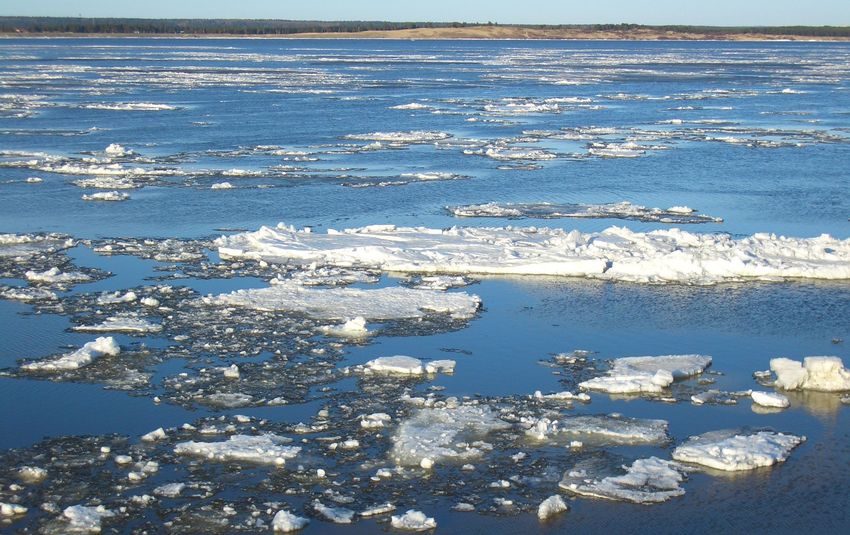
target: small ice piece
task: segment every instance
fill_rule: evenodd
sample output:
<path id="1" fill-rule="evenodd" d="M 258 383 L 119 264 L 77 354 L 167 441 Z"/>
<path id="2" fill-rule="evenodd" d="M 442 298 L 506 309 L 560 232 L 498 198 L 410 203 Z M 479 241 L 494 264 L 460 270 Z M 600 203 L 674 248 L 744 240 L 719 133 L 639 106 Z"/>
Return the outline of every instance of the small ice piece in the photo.
<path id="1" fill-rule="evenodd" d="M 19 468 L 17 473 L 20 480 L 25 483 L 30 484 L 41 482 L 47 477 L 47 470 L 40 467 L 24 466 Z"/>
<path id="2" fill-rule="evenodd" d="M 835 356 L 808 356 L 801 362 L 785 358 L 775 358 L 770 361 L 770 367 L 777 377 L 775 385 L 780 388 L 787 390 L 810 390 L 830 392 L 850 391 L 850 371 L 845 368 L 841 359 Z"/>
<path id="3" fill-rule="evenodd" d="M 260 464 L 283 465 L 287 459 L 292 459 L 301 451 L 300 447 L 283 445 L 291 442 L 291 439 L 268 433 L 259 436 L 235 435 L 222 442 L 201 442 L 191 441 L 179 443 L 175 446 L 175 453 L 181 455 L 191 455 L 218 461 L 244 461 Z"/>
<path id="4" fill-rule="evenodd" d="M 39 177 L 29 177 L 24 181 L 27 183 L 35 184 L 36 183 L 42 183 L 43 179 Z"/>
<path id="5" fill-rule="evenodd" d="M 300 517 L 287 511 L 281 510 L 276 513 L 272 521 L 273 531 L 285 533 L 296 531 L 303 529 L 309 522 L 308 518 Z"/>
<path id="6" fill-rule="evenodd" d="M 574 401 L 589 402 L 591 399 L 589 395 L 585 393 L 580 393 L 576 394 L 566 391 L 544 395 L 540 390 L 534 392 L 533 399 L 560 402 L 569 402 Z"/>
<path id="7" fill-rule="evenodd" d="M 389 456 L 400 466 L 420 466 L 423 459 L 427 459 L 433 462 L 460 462 L 479 457 L 487 450 L 489 445 L 476 441 L 491 432 L 510 427 L 507 423 L 500 420 L 496 412 L 489 408 L 476 405 L 461 405 L 456 407 L 434 408 L 423 408 L 401 423 L 392 439 L 393 445 Z"/>
<path id="8" fill-rule="evenodd" d="M 629 466 L 623 466 L 625 474 L 605 477 L 601 479 L 593 479 L 583 470 L 572 470 L 567 472 L 559 484 L 561 488 L 580 495 L 645 504 L 663 502 L 677 496 L 683 495 L 685 491 L 679 485 L 684 479 L 681 468 L 672 462 L 654 457 L 638 459 Z"/>
<path id="9" fill-rule="evenodd" d="M 790 403 L 787 397 L 779 393 L 771 392 L 753 391 L 751 395 L 753 402 L 761 406 L 777 408 L 786 408 L 790 406 Z"/>
<path id="10" fill-rule="evenodd" d="M 455 511 L 462 512 L 470 512 L 475 511 L 475 506 L 472 504 L 464 502 L 461 502 L 456 504 L 453 508 Z"/>
<path id="11" fill-rule="evenodd" d="M 231 189 L 235 187 L 230 182 L 224 181 L 226 182 L 222 182 L 211 184 L 210 189 L 214 190 Z"/>
<path id="12" fill-rule="evenodd" d="M 26 279 L 31 282 L 50 284 L 74 283 L 81 282 L 90 281 L 91 277 L 85 273 L 77 272 L 61 272 L 57 266 L 42 272 L 38 272 L 30 270 L 25 273 Z"/>
<path id="13" fill-rule="evenodd" d="M 396 510 L 396 506 L 390 502 L 371 507 L 359 513 L 361 517 L 368 517 L 385 514 Z"/>
<path id="14" fill-rule="evenodd" d="M 425 371 L 429 374 L 434 374 L 438 372 L 446 374 L 453 374 L 456 365 L 456 361 L 448 359 L 441 359 L 427 362 L 425 365 Z"/>
<path id="15" fill-rule="evenodd" d="M 721 470 L 730 471 L 748 470 L 771 465 L 785 461 L 792 450 L 804 441 L 805 437 L 765 431 L 748 434 L 739 434 L 735 431 L 710 431 L 701 435 L 691 437 L 673 451 L 672 456 L 677 461 L 702 465 Z"/>
<path id="16" fill-rule="evenodd" d="M 411 531 L 424 531 L 436 528 L 437 524 L 434 518 L 428 517 L 422 512 L 411 509 L 406 512 L 402 515 L 393 515 L 391 518 L 391 526 L 396 529 Z"/>
<path id="17" fill-rule="evenodd" d="M 68 523 L 68 528 L 70 531 L 83 532 L 93 532 L 97 533 L 101 531 L 101 519 L 113 517 L 116 515 L 102 505 L 95 507 L 79 505 L 75 505 L 64 508 L 63 517 Z"/>
<path id="18" fill-rule="evenodd" d="M 343 524 L 348 524 L 352 522 L 355 512 L 345 508 L 327 506 L 323 504 L 318 500 L 314 500 L 312 503 L 314 510 L 325 519 L 334 523 Z"/>
<path id="19" fill-rule="evenodd" d="M 374 413 L 372 414 L 361 416 L 361 428 L 368 429 L 381 428 L 383 427 L 392 420 L 391 416 L 385 413 Z"/>
<path id="20" fill-rule="evenodd" d="M 113 337 L 100 337 L 95 340 L 87 343 L 81 348 L 73 352 L 51 359 L 46 359 L 26 364 L 22 366 L 23 371 L 40 372 L 57 372 L 77 369 L 85 366 L 89 364 L 95 359 L 104 355 L 111 356 L 117 356 L 120 352 L 120 348 Z"/>
<path id="21" fill-rule="evenodd" d="M 144 306 L 154 308 L 159 306 L 160 305 L 160 301 L 154 298 L 150 297 L 146 297 L 142 299 L 141 298 L 140 303 Z"/>
<path id="22" fill-rule="evenodd" d="M 169 498 L 175 498 L 179 496 L 185 488 L 187 484 L 180 482 L 171 483 L 165 484 L 155 488 L 152 492 L 157 496 Z"/>
<path id="23" fill-rule="evenodd" d="M 668 424 L 665 420 L 628 418 L 617 416 L 597 415 L 581 415 L 577 416 L 566 416 L 559 419 L 541 418 L 531 422 L 526 434 L 529 438 L 542 441 L 551 440 L 573 441 L 579 439 L 584 443 L 625 444 L 657 444 L 666 442 L 668 438 L 667 432 Z"/>
<path id="24" fill-rule="evenodd" d="M 360 134 L 352 134 L 344 136 L 346 139 L 366 141 L 372 141 L 407 144 L 416 143 L 429 143 L 434 141 L 443 140 L 451 137 L 451 135 L 446 133 L 435 131 L 401 131 L 399 132 L 375 132 Z"/>
<path id="25" fill-rule="evenodd" d="M 98 192 L 90 194 L 85 194 L 81 196 L 81 199 L 85 201 L 98 201 L 117 202 L 129 200 L 130 195 L 124 192 L 115 191 Z"/>
<path id="26" fill-rule="evenodd" d="M 9 517 L 21 515 L 25 514 L 29 508 L 16 504 L 10 503 L 0 502 L 0 517 Z"/>
<path id="27" fill-rule="evenodd" d="M 136 293 L 132 291 L 129 291 L 125 293 L 118 292 L 102 294 L 97 298 L 96 303 L 99 305 L 107 305 L 129 303 L 135 301 L 138 297 Z"/>
<path id="28" fill-rule="evenodd" d="M 567 511 L 569 508 L 560 495 L 552 495 L 539 504 L 537 511 L 537 516 L 540 521 L 544 521 L 557 514 Z"/>
<path id="29" fill-rule="evenodd" d="M 240 379 L 240 372 L 239 368 L 236 364 L 232 364 L 232 365 L 228 367 L 223 369 L 223 376 L 228 379 Z"/>
<path id="30" fill-rule="evenodd" d="M 332 336 L 354 338 L 360 338 L 368 335 L 367 322 L 363 316 L 358 316 L 354 318 L 346 320 L 342 325 L 336 325 L 322 326 L 321 328 L 324 333 Z"/>
<path id="31" fill-rule="evenodd" d="M 164 440 L 167 436 L 163 428 L 161 427 L 152 431 L 141 436 L 141 440 L 147 442 L 155 442 L 160 440 Z"/>
<path id="32" fill-rule="evenodd" d="M 677 355 L 626 357 L 615 359 L 607 376 L 599 377 L 580 383 L 579 386 L 584 389 L 619 394 L 660 393 L 675 380 L 699 374 L 711 363 L 711 356 L 692 355 Z"/>
<path id="33" fill-rule="evenodd" d="M 421 459 L 419 464 L 422 469 L 428 470 L 432 469 L 434 465 L 435 464 L 433 460 L 427 457 L 425 457 Z"/>
<path id="34" fill-rule="evenodd" d="M 133 460 L 131 456 L 127 455 L 116 455 L 114 458 L 115 463 L 119 465 L 123 465 L 130 464 Z"/>
<path id="35" fill-rule="evenodd" d="M 135 152 L 127 149 L 121 145 L 116 143 L 112 143 L 104 149 L 104 153 L 111 157 L 121 157 L 131 155 Z"/>

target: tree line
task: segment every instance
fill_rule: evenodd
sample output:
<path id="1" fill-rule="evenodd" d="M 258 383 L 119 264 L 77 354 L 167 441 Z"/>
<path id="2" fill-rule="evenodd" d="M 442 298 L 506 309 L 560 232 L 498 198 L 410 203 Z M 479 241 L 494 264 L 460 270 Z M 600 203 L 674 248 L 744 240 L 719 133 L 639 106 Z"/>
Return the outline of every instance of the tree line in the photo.
<path id="1" fill-rule="evenodd" d="M 337 21 L 309 21 L 246 19 L 148 19 L 126 18 L 36 17 L 7 17 L 0 17 L 0 32 L 24 34 L 56 33 L 73 34 L 185 34 L 280 35 L 303 33 L 320 33 L 381 31 L 424 28 L 458 28 L 483 25 L 555 30 L 604 31 L 627 31 L 643 30 L 714 35 L 729 34 L 745 34 L 822 37 L 850 37 L 850 26 L 767 26 L 727 27 L 674 25 L 654 26 L 630 24 L 552 25 L 516 25 L 492 23 L 438 22 Z"/>

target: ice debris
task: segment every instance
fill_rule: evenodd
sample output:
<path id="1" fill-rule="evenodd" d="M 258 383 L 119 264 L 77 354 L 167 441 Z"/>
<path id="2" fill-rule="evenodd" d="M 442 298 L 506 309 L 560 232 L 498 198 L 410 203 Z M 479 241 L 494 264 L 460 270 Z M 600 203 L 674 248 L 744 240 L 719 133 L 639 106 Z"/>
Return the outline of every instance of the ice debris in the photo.
<path id="1" fill-rule="evenodd" d="M 257 231 L 221 237 L 214 241 L 224 259 L 246 258 L 281 263 L 291 261 L 333 266 L 355 266 L 392 272 L 423 273 L 573 276 L 648 283 L 670 283 L 709 284 L 727 281 L 765 280 L 771 281 L 798 278 L 827 279 L 850 279 L 850 239 L 842 240 L 823 235 L 813 238 L 794 238 L 762 233 L 743 238 L 717 233 L 699 234 L 673 229 L 639 232 L 621 227 L 612 227 L 596 234 L 539 227 L 517 228 L 459 228 L 441 229 L 398 227 L 391 225 L 378 225 L 319 234 L 280 225 L 275 228 L 263 227 Z"/>
<path id="2" fill-rule="evenodd" d="M 348 524 L 352 522 L 355 512 L 349 509 L 338 507 L 333 507 L 325 505 L 318 500 L 314 500 L 312 503 L 314 510 L 325 519 L 333 523 Z"/>
<path id="3" fill-rule="evenodd" d="M 438 372 L 453 374 L 456 363 L 454 360 L 443 359 L 425 362 L 414 357 L 399 355 L 392 356 L 380 357 L 369 361 L 363 365 L 353 369 L 367 373 L 398 375 L 413 375 L 434 374 Z"/>
<path id="4" fill-rule="evenodd" d="M 766 431 L 750 433 L 739 433 L 735 431 L 714 431 L 691 437 L 672 452 L 672 457 L 677 461 L 696 464 L 727 471 L 749 470 L 785 461 L 792 450 L 804 441 L 805 437 Z"/>
<path id="5" fill-rule="evenodd" d="M 790 403 L 787 397 L 782 394 L 773 392 L 753 391 L 751 394 L 752 399 L 755 404 L 765 407 L 780 408 L 786 408 L 790 406 Z"/>
<path id="6" fill-rule="evenodd" d="M 11 503 L 0 502 L 0 517 L 9 517 L 21 515 L 25 514 L 28 510 L 28 508 L 17 504 Z"/>
<path id="7" fill-rule="evenodd" d="M 310 522 L 307 518 L 301 517 L 287 511 L 281 510 L 276 513 L 272 521 L 272 527 L 274 532 L 279 532 L 286 533 L 301 530 Z"/>
<path id="8" fill-rule="evenodd" d="M 595 204 L 516 203 L 490 203 L 447 207 L 448 212 L 458 217 L 493 217 L 514 219 L 527 218 L 549 219 L 562 218 L 608 218 L 677 224 L 710 223 L 723 222 L 720 218 L 697 214 L 689 207 L 674 206 L 667 209 L 650 208 L 625 201 L 617 203 Z"/>
<path id="9" fill-rule="evenodd" d="M 538 519 L 541 521 L 547 520 L 553 516 L 561 513 L 569 510 L 569 508 L 560 495 L 552 495 L 541 502 L 538 507 L 537 512 Z"/>
<path id="10" fill-rule="evenodd" d="M 830 392 L 850 391 L 850 371 L 845 368 L 841 359 L 834 356 L 811 356 L 806 358 L 801 362 L 786 358 L 775 358 L 770 361 L 770 368 L 776 375 L 775 386 L 787 390 L 812 390 Z"/>
<path id="11" fill-rule="evenodd" d="M 102 519 L 107 518 L 114 517 L 116 514 L 101 505 L 96 507 L 92 506 L 75 505 L 64 508 L 62 516 L 64 520 L 68 522 L 67 529 L 72 532 L 80 532 L 84 533 L 95 532 L 100 532 Z"/>
<path id="12" fill-rule="evenodd" d="M 45 359 L 25 364 L 21 367 L 23 371 L 34 372 L 55 372 L 78 369 L 89 364 L 95 359 L 104 355 L 115 356 L 120 353 L 120 348 L 113 337 L 100 337 L 95 340 L 87 343 L 82 347 L 74 352 L 68 353 L 52 359 Z"/>
<path id="13" fill-rule="evenodd" d="M 81 272 L 62 272 L 58 267 L 54 267 L 42 272 L 37 272 L 33 270 L 29 270 L 25 274 L 26 279 L 31 282 L 49 284 L 62 284 L 83 282 L 91 280 L 91 276 Z"/>
<path id="14" fill-rule="evenodd" d="M 532 439 L 542 441 L 557 439 L 569 441 L 579 439 L 584 442 L 590 442 L 606 444 L 654 444 L 665 443 L 668 439 L 667 432 L 668 424 L 665 420 L 628 418 L 615 415 L 577 415 L 558 418 L 551 418 L 545 417 L 525 421 L 526 435 Z"/>
<path id="15" fill-rule="evenodd" d="M 91 325 L 81 325 L 73 327 L 75 331 L 86 332 L 122 332 L 143 334 L 146 333 L 156 333 L 162 331 L 162 326 L 158 324 L 150 322 L 133 314 L 121 314 L 104 319 L 103 323 Z"/>
<path id="16" fill-rule="evenodd" d="M 124 192 L 114 191 L 108 191 L 106 192 L 98 192 L 91 194 L 85 194 L 81 196 L 81 199 L 85 201 L 106 201 L 117 202 L 129 200 L 130 195 Z"/>

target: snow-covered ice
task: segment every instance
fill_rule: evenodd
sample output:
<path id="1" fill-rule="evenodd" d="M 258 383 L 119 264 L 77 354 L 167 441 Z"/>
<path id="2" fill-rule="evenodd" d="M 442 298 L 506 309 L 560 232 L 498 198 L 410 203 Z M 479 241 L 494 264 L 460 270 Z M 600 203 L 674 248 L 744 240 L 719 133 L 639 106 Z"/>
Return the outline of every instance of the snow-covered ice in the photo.
<path id="1" fill-rule="evenodd" d="M 685 491 L 680 486 L 684 479 L 683 470 L 673 462 L 653 457 L 645 459 L 638 459 L 629 466 L 623 466 L 624 474 L 608 476 L 603 478 L 595 478 L 579 465 L 566 472 L 560 484 L 561 488 L 580 495 L 645 504 L 664 502 L 673 497 L 684 495 Z"/>
<path id="2" fill-rule="evenodd" d="M 28 281 L 32 282 L 48 284 L 59 284 L 76 283 L 90 281 L 91 277 L 85 273 L 72 271 L 68 272 L 62 272 L 58 267 L 54 267 L 42 272 L 38 272 L 31 270 L 26 272 L 25 276 Z"/>
<path id="3" fill-rule="evenodd" d="M 360 371 L 364 373 L 387 374 L 392 375 L 414 375 L 433 374 L 438 372 L 447 373 L 453 373 L 455 365 L 455 361 L 446 359 L 425 362 L 414 357 L 399 355 L 392 356 L 380 357 L 369 361 L 363 365 L 358 367 L 354 367 L 355 371 Z"/>
<path id="4" fill-rule="evenodd" d="M 125 192 L 121 192 L 117 191 L 98 192 L 91 194 L 85 194 L 80 198 L 85 201 L 110 201 L 115 202 L 128 200 L 131 196 Z"/>
<path id="5" fill-rule="evenodd" d="M 82 325 L 74 327 L 74 331 L 87 332 L 117 332 L 140 333 L 156 333 L 162 331 L 162 326 L 139 317 L 133 314 L 119 314 L 119 315 L 108 317 L 102 323 L 90 325 Z"/>
<path id="6" fill-rule="evenodd" d="M 568 510 L 569 508 L 560 495 L 552 495 L 541 502 L 538 507 L 537 514 L 539 520 L 544 521 L 555 515 L 559 514 Z"/>
<path id="7" fill-rule="evenodd" d="M 799 278 L 826 279 L 850 279 L 850 239 L 842 240 L 823 235 L 813 238 L 792 238 L 763 233 L 737 239 L 723 233 L 698 234 L 674 229 L 639 232 L 620 227 L 612 227 L 596 234 L 542 227 L 468 228 L 433 229 L 378 225 L 321 234 L 281 225 L 219 238 L 214 242 L 224 259 L 254 259 L 277 263 L 293 261 L 331 266 L 372 268 L 389 272 L 418 273 L 570 276 L 649 283 L 670 283 L 709 284 L 727 281 L 765 280 L 770 281 Z"/>
<path id="8" fill-rule="evenodd" d="M 787 390 L 811 390 L 831 392 L 850 391 L 850 371 L 845 368 L 840 357 L 832 356 L 808 356 L 802 362 L 786 358 L 775 358 L 770 361 L 770 368 L 777 375 L 775 386 Z"/>
<path id="9" fill-rule="evenodd" d="M 281 510 L 276 513 L 272 521 L 272 527 L 274 532 L 279 532 L 286 533 L 301 530 L 310 522 L 307 518 L 301 517 L 287 511 Z"/>
<path id="10" fill-rule="evenodd" d="M 551 440 L 570 441 L 578 439 L 585 443 L 592 442 L 607 444 L 657 444 L 666 442 L 668 438 L 667 434 L 668 424 L 665 420 L 628 418 L 614 415 L 579 415 L 554 418 L 543 417 L 526 422 L 526 436 L 534 440 L 545 441 Z"/>
<path id="11" fill-rule="evenodd" d="M 439 140 L 450 138 L 451 135 L 443 132 L 431 131 L 399 131 L 395 132 L 375 132 L 360 134 L 351 134 L 345 136 L 346 139 L 366 141 L 373 141 L 408 144 L 413 143 L 427 143 Z"/>
<path id="12" fill-rule="evenodd" d="M 62 516 L 67 523 L 67 529 L 73 532 L 81 532 L 85 533 L 94 532 L 100 532 L 102 528 L 102 520 L 105 518 L 115 517 L 115 513 L 107 509 L 103 505 L 95 506 L 91 506 L 75 505 L 64 508 Z"/>
<path id="13" fill-rule="evenodd" d="M 567 204 L 541 203 L 490 203 L 448 207 L 447 210 L 455 216 L 462 217 L 535 218 L 547 219 L 562 218 L 611 218 L 642 221 L 680 224 L 722 222 L 722 219 L 698 214 L 691 208 L 676 206 L 666 209 L 650 208 L 625 201 L 624 202 L 600 204 Z"/>
<path id="14" fill-rule="evenodd" d="M 256 436 L 242 435 L 230 436 L 227 441 L 215 442 L 201 442 L 191 441 L 178 443 L 174 450 L 176 454 L 195 456 L 217 461 L 243 461 L 261 464 L 283 465 L 287 459 L 293 459 L 300 451 L 302 447 L 285 445 L 293 441 L 287 438 L 270 433 Z"/>
<path id="15" fill-rule="evenodd" d="M 2 502 L 0 502 L 0 517 L 10 517 L 17 516 L 25 514 L 28 510 L 28 508 L 17 504 Z"/>
<path id="16" fill-rule="evenodd" d="M 325 505 L 318 500 L 314 500 L 311 505 L 317 513 L 324 519 L 334 523 L 344 524 L 348 524 L 352 522 L 355 515 L 355 512 L 349 509 L 338 507 L 333 507 Z"/>
<path id="17" fill-rule="evenodd" d="M 402 515 L 391 515 L 391 526 L 395 529 L 410 531 L 424 531 L 437 528 L 437 524 L 434 518 L 428 517 L 422 512 L 411 509 L 406 512 Z"/>
<path id="18" fill-rule="evenodd" d="M 104 355 L 111 356 L 117 356 L 120 352 L 120 347 L 113 337 L 100 337 L 95 340 L 87 343 L 78 350 L 50 359 L 45 359 L 25 364 L 21 367 L 23 371 L 38 372 L 58 372 L 77 369 L 85 366 L 89 364 L 95 359 Z"/>
<path id="19" fill-rule="evenodd" d="M 805 437 L 766 431 L 762 431 L 746 434 L 733 431 L 714 431 L 691 437 L 672 452 L 672 457 L 677 461 L 702 465 L 721 470 L 730 471 L 748 470 L 771 465 L 785 461 L 793 449 L 805 441 Z"/>
<path id="20" fill-rule="evenodd" d="M 451 293 L 395 287 L 372 289 L 339 288 L 321 289 L 306 287 L 291 281 L 280 281 L 269 288 L 240 290 L 227 294 L 205 297 L 203 303 L 218 306 L 236 306 L 266 311 L 292 311 L 306 314 L 314 318 L 343 320 L 360 316 L 368 320 L 382 320 L 420 318 L 432 314 L 447 314 L 455 318 L 467 319 L 474 316 L 480 305 L 480 300 L 477 296 L 464 293 Z"/>
<path id="21" fill-rule="evenodd" d="M 322 331 L 329 336 L 334 336 L 342 338 L 362 338 L 369 335 L 366 319 L 362 316 L 358 316 L 352 319 L 347 319 L 340 325 L 329 325 L 321 327 Z"/>

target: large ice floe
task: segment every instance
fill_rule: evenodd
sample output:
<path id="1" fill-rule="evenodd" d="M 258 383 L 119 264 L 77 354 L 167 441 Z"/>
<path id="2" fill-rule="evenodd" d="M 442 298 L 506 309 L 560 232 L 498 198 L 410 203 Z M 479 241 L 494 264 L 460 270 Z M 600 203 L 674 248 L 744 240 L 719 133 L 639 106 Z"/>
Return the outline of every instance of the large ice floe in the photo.
<path id="1" fill-rule="evenodd" d="M 259 464 L 284 465 L 286 460 L 294 458 L 301 451 L 301 447 L 286 445 L 292 442 L 291 439 L 270 433 L 256 436 L 242 435 L 230 436 L 227 441 L 211 442 L 188 441 L 176 444 L 174 452 L 179 455 L 189 455 L 211 460 L 226 462 L 231 461 L 241 461 Z"/>
<path id="2" fill-rule="evenodd" d="M 541 203 L 490 203 L 447 207 L 448 212 L 458 217 L 493 217 L 515 219 L 531 218 L 546 219 L 569 218 L 611 218 L 640 221 L 679 224 L 722 222 L 722 219 L 696 213 L 694 209 L 683 206 L 676 206 L 665 209 L 657 208 L 650 208 L 625 201 L 617 203 L 595 204 L 558 204 L 545 202 Z"/>
<path id="3" fill-rule="evenodd" d="M 623 466 L 620 474 L 600 477 L 594 462 L 580 463 L 566 472 L 559 485 L 563 489 L 579 495 L 645 504 L 660 503 L 685 493 L 680 484 L 685 480 L 684 471 L 677 463 L 653 457 L 635 460 L 630 466 Z"/>
<path id="4" fill-rule="evenodd" d="M 770 368 L 776 375 L 775 386 L 787 390 L 810 390 L 832 392 L 850 391 L 850 371 L 845 368 L 841 359 L 834 356 L 811 356 L 805 358 L 802 362 L 786 358 L 775 358 L 770 361 Z"/>
<path id="5" fill-rule="evenodd" d="M 108 317 L 102 323 L 90 325 L 81 325 L 74 327 L 74 330 L 82 332 L 123 332 L 143 334 L 161 332 L 162 326 L 152 322 L 133 314 L 119 314 L 119 315 Z"/>
<path id="6" fill-rule="evenodd" d="M 120 352 L 120 348 L 113 337 L 100 337 L 95 340 L 87 343 L 78 350 L 53 358 L 40 360 L 25 364 L 21 367 L 23 371 L 32 372 L 58 372 L 77 369 L 87 365 L 97 358 L 105 355 L 112 356 L 117 356 Z"/>
<path id="7" fill-rule="evenodd" d="M 763 233 L 738 239 L 725 234 L 699 234 L 673 229 L 639 232 L 620 227 L 612 227 L 596 234 L 541 227 L 469 228 L 432 229 L 377 225 L 340 231 L 329 230 L 325 235 L 278 224 L 276 228 L 264 227 L 257 231 L 217 238 L 215 244 L 224 259 L 254 259 L 277 263 L 296 262 L 345 267 L 365 267 L 391 272 L 420 273 L 568 276 L 649 283 L 670 283 L 709 284 L 727 281 L 765 280 L 770 281 L 797 278 L 828 279 L 850 279 L 850 239 L 842 240 L 823 235 L 813 238 L 792 238 Z"/>
<path id="8" fill-rule="evenodd" d="M 530 440 L 550 442 L 569 442 L 577 440 L 587 444 L 620 445 L 662 444 L 669 440 L 667 432 L 668 424 L 665 420 L 629 418 L 615 415 L 576 415 L 578 416 L 548 417 L 525 421 L 526 435 Z"/>
<path id="9" fill-rule="evenodd" d="M 509 427 L 509 425 L 498 418 L 498 414 L 488 407 L 476 405 L 460 405 L 441 408 L 421 408 L 412 416 L 401 423 L 392 439 L 393 445 L 389 457 L 399 465 L 429 467 L 436 463 L 459 462 L 479 457 L 492 448 L 488 443 L 482 441 L 488 433 Z"/>
<path id="10" fill-rule="evenodd" d="M 709 432 L 690 438 L 672 452 L 672 457 L 677 461 L 701 465 L 716 469 L 727 471 L 747 470 L 768 466 L 785 461 L 793 449 L 805 441 L 805 437 L 767 431 L 750 432 L 750 433 L 726 430 Z"/>
<path id="11" fill-rule="evenodd" d="M 206 297 L 202 300 L 208 305 L 241 307 L 265 311 L 287 311 L 298 312 L 314 318 L 344 320 L 360 317 L 370 320 L 403 319 L 424 317 L 431 314 L 446 314 L 454 318 L 468 319 L 474 316 L 480 305 L 480 299 L 476 295 L 394 287 L 371 289 L 339 288 L 321 289 L 306 287 L 297 282 L 283 280 L 267 288 L 239 290 L 232 293 Z"/>
<path id="12" fill-rule="evenodd" d="M 75 246 L 74 240 L 63 235 L 57 234 L 0 234 L 0 258 L 6 258 L 27 257 L 43 253 L 52 253 Z"/>
<path id="13" fill-rule="evenodd" d="M 711 363 L 711 356 L 693 355 L 676 355 L 627 357 L 615 359 L 607 376 L 597 377 L 578 384 L 583 389 L 618 394 L 660 393 L 678 379 L 683 379 L 703 372 Z"/>

